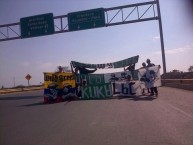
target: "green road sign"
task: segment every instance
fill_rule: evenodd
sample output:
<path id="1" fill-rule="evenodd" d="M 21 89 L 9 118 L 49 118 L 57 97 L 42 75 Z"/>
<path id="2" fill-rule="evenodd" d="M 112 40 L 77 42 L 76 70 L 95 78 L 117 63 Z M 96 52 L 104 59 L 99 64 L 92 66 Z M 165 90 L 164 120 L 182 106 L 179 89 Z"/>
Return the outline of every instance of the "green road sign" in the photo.
<path id="1" fill-rule="evenodd" d="M 21 37 L 24 38 L 40 36 L 52 34 L 54 33 L 54 25 L 53 14 L 51 13 L 47 13 L 49 14 L 45 14 L 33 16 L 22 18 L 21 17 L 20 21 Z"/>
<path id="2" fill-rule="evenodd" d="M 70 13 L 68 15 L 68 25 L 69 31 L 74 31 L 88 29 L 102 27 L 106 26 L 105 25 L 105 20 L 104 9 L 102 8 L 97 8 L 99 9 L 95 9 L 83 11 Z"/>

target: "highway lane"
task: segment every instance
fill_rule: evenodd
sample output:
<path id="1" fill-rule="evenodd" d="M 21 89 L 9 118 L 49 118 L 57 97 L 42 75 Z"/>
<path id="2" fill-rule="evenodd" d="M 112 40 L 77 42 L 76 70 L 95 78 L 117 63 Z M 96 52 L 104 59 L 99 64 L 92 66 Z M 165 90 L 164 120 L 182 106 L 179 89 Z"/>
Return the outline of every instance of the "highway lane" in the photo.
<path id="1" fill-rule="evenodd" d="M 173 88 L 161 87 L 159 90 L 159 95 L 158 99 L 144 96 L 133 98 L 116 99 L 104 100 L 90 100 L 78 101 L 64 102 L 52 104 L 43 104 L 43 91 L 37 91 L 12 94 L 0 95 L 0 145 L 51 145 L 55 144 L 62 145 L 129 145 L 193 145 L 193 92 Z"/>

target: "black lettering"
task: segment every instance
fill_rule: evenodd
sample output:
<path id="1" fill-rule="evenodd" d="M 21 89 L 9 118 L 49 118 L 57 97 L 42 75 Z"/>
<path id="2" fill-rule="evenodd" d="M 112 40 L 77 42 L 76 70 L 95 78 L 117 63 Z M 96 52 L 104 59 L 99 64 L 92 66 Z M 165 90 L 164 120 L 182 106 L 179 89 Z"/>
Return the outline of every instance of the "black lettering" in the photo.
<path id="1" fill-rule="evenodd" d="M 49 81 L 49 77 L 51 76 L 44 75 L 44 81 Z"/>
<path id="2" fill-rule="evenodd" d="M 113 94 L 120 94 L 120 92 L 116 92 L 115 87 L 115 83 L 113 83 Z"/>
<path id="3" fill-rule="evenodd" d="M 58 76 L 56 75 L 52 75 L 52 79 L 54 80 L 51 81 L 57 82 L 58 80 Z"/>
<path id="4" fill-rule="evenodd" d="M 125 84 L 121 84 L 122 93 L 124 94 L 128 94 L 128 88 L 123 85 Z"/>
<path id="5" fill-rule="evenodd" d="M 133 95 L 137 94 L 135 93 L 133 93 L 132 90 L 132 85 L 136 84 L 134 83 L 136 82 L 130 82 L 129 85 L 130 94 Z"/>
<path id="6" fill-rule="evenodd" d="M 63 82 L 64 81 L 68 80 L 65 78 L 68 76 L 64 76 L 63 78 Z"/>
<path id="7" fill-rule="evenodd" d="M 71 76 L 67 76 L 67 80 L 71 80 Z"/>

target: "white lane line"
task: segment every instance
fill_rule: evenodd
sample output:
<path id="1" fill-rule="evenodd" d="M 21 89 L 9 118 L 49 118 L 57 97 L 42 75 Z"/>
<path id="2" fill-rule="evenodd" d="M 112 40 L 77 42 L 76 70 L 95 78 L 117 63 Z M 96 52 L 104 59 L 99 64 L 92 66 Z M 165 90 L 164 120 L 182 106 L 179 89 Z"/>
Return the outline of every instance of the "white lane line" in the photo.
<path id="1" fill-rule="evenodd" d="M 191 114 L 187 113 L 184 111 L 172 105 L 167 103 L 169 106 L 177 111 L 190 118 L 193 119 L 193 116 Z"/>

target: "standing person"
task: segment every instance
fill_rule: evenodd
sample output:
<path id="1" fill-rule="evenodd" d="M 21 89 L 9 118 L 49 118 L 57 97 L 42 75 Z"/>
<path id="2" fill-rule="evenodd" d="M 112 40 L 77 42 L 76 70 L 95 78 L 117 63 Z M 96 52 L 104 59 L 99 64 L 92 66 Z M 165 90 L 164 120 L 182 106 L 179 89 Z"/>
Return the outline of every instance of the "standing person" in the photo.
<path id="1" fill-rule="evenodd" d="M 58 73 L 62 73 L 63 72 L 63 68 L 60 66 L 58 66 Z"/>
<path id="2" fill-rule="evenodd" d="M 144 63 L 143 61 L 142 66 L 140 69 L 146 68 L 147 67 L 145 61 Z M 143 88 L 142 93 L 143 94 L 145 94 L 145 88 Z M 148 93 L 150 93 L 150 89 L 148 88 L 147 87 Z"/>
<path id="3" fill-rule="evenodd" d="M 146 60 L 147 66 L 147 67 L 151 67 L 156 65 L 150 62 L 152 61 L 149 59 Z"/>
<path id="4" fill-rule="evenodd" d="M 125 70 L 125 66 L 124 69 L 124 71 L 128 71 L 126 70 L 131 71 L 135 70 L 135 64 L 130 64 Z"/>
<path id="5" fill-rule="evenodd" d="M 142 66 L 140 69 L 146 68 L 147 67 L 145 61 L 144 63 L 143 61 Z"/>
<path id="6" fill-rule="evenodd" d="M 149 95 L 153 96 L 155 92 L 156 97 L 157 95 L 158 97 L 158 92 L 157 87 L 152 87 L 150 88 L 151 94 Z M 156 65 L 150 62 L 152 61 L 149 59 L 146 60 L 147 66 L 147 67 L 151 67 Z"/>

